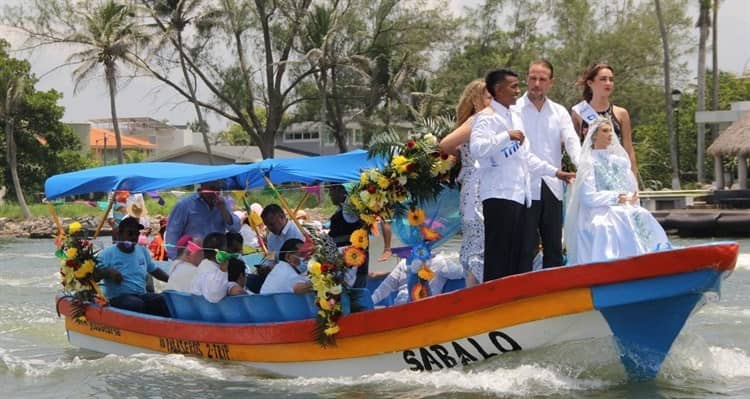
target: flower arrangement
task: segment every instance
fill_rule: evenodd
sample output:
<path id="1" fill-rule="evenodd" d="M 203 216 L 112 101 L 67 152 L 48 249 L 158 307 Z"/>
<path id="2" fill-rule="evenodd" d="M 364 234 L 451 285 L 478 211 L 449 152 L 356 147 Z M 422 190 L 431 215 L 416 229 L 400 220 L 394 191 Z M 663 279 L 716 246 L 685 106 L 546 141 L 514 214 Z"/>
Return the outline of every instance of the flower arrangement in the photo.
<path id="1" fill-rule="evenodd" d="M 369 243 L 368 236 L 371 226 L 381 219 L 390 219 L 409 210 L 409 221 L 414 226 L 418 226 L 426 243 L 440 239 L 440 235 L 426 225 L 424 211 L 416 207 L 419 202 L 435 199 L 442 189 L 441 182 L 448 180 L 456 163 L 456 158 L 439 150 L 437 137 L 430 133 L 413 137 L 404 142 L 393 132 L 386 132 L 380 140 L 370 145 L 370 156 L 382 155 L 387 158 L 384 168 L 366 170 L 361 173 L 359 182 L 351 189 L 345 207 L 358 215 L 365 225 L 352 233 L 350 239 L 351 245 L 339 253 L 333 241 L 327 241 L 321 236 L 311 231 L 314 251 L 308 271 L 316 296 L 316 303 L 319 308 L 315 333 L 319 343 L 324 346 L 335 344 L 335 336 L 340 330 L 337 322 L 342 313 L 342 299 L 350 293 L 343 279 L 348 271 L 364 264 Z M 428 266 L 429 254 L 429 244 L 424 244 L 428 257 L 420 264 L 421 268 L 417 273 L 424 291 L 419 298 L 429 295 L 426 283 L 435 275 Z"/>
<path id="2" fill-rule="evenodd" d="M 94 271 L 98 262 L 97 255 L 92 242 L 84 237 L 82 227 L 79 222 L 74 222 L 69 225 L 67 235 L 61 234 L 56 241 L 57 248 L 55 254 L 60 260 L 60 270 L 62 290 L 66 296 L 72 296 L 74 300 L 74 311 L 73 318 L 78 322 L 85 322 L 84 310 L 82 304 L 96 302 L 102 304 L 107 302 L 94 279 Z"/>
<path id="3" fill-rule="evenodd" d="M 384 168 L 363 171 L 360 176 L 360 180 L 351 190 L 348 203 L 368 226 L 375 224 L 378 219 L 389 219 L 406 211 L 407 207 L 403 204 L 408 201 L 414 204 L 435 198 L 441 190 L 440 182 L 448 180 L 451 171 L 457 162 L 455 156 L 439 151 L 437 138 L 430 133 L 422 136 L 410 138 L 404 143 L 393 142 L 383 143 L 372 152 L 387 154 L 388 159 Z"/>
<path id="4" fill-rule="evenodd" d="M 348 288 L 345 283 L 345 276 L 348 269 L 344 259 L 345 255 L 340 254 L 335 243 L 326 235 L 311 229 L 310 234 L 313 242 L 311 259 L 308 265 L 308 275 L 316 295 L 315 302 L 318 309 L 314 333 L 318 342 L 324 347 L 335 344 L 335 336 L 339 331 L 338 320 L 343 313 L 342 298 Z"/>

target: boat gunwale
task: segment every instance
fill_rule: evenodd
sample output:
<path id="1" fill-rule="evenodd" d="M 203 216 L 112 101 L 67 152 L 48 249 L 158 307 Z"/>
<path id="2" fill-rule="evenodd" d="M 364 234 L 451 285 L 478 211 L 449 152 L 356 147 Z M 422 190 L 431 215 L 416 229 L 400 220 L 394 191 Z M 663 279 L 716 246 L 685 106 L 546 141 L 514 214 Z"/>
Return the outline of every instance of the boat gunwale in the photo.
<path id="1" fill-rule="evenodd" d="M 507 277 L 473 287 L 431 297 L 419 301 L 391 307 L 350 314 L 338 320 L 342 331 L 336 336 L 343 338 L 353 337 L 409 327 L 522 299 L 550 293 L 664 276 L 706 269 L 712 269 L 722 272 L 731 271 L 736 264 L 739 248 L 737 242 L 722 242 L 663 251 L 612 261 L 549 269 Z M 89 306 L 86 313 L 88 320 L 107 326 L 152 335 L 156 333 L 163 337 L 232 344 L 261 344 L 307 342 L 313 340 L 314 319 L 286 322 L 255 324 L 239 324 L 198 322 L 164 318 Z M 61 313 L 70 315 L 70 302 L 64 299 L 60 304 Z"/>

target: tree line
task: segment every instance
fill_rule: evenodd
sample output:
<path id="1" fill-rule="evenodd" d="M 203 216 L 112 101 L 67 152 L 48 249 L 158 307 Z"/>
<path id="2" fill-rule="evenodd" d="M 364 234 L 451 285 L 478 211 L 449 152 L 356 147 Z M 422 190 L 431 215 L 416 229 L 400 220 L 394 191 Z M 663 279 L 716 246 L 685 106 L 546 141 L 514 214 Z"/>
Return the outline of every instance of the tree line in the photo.
<path id="1" fill-rule="evenodd" d="M 450 116 L 464 86 L 493 68 L 506 67 L 524 74 L 531 59 L 546 58 L 555 66 L 555 85 L 549 97 L 567 107 L 580 100 L 581 89 L 574 84 L 586 65 L 604 60 L 615 68 L 616 84 L 613 102 L 629 109 L 644 188 L 702 183 L 712 160 L 701 155 L 709 141 L 692 121 L 694 110 L 705 109 L 705 90 L 717 87 L 711 109 L 720 109 L 730 92 L 746 99 L 750 92 L 745 81 L 717 72 L 708 79 L 705 58 L 709 32 L 716 32 L 718 1 L 700 0 L 698 21 L 687 17 L 688 0 L 615 0 L 604 3 L 591 0 L 488 0 L 458 16 L 451 14 L 446 1 L 400 0 L 32 0 L 3 10 L 2 22 L 26 34 L 31 46 L 53 46 L 72 51 L 67 61 L 77 66 L 72 76 L 78 84 L 99 75 L 108 89 L 118 154 L 122 154 L 117 115 L 116 90 L 131 76 L 144 74 L 169 87 L 193 104 L 196 130 L 201 132 L 210 155 L 210 141 L 205 116 L 207 112 L 218 114 L 234 125 L 221 136 L 235 143 L 258 145 L 264 157 L 273 157 L 275 139 L 292 121 L 322 121 L 341 151 L 349 150 L 344 129 L 347 121 L 355 121 L 365 128 L 366 143 L 398 122 Z M 685 94 L 676 115 L 668 94 L 677 85 L 671 82 L 694 82 L 680 87 Z M 684 57 L 699 47 L 699 77 L 690 76 Z M 86 166 L 83 162 L 63 167 Z"/>

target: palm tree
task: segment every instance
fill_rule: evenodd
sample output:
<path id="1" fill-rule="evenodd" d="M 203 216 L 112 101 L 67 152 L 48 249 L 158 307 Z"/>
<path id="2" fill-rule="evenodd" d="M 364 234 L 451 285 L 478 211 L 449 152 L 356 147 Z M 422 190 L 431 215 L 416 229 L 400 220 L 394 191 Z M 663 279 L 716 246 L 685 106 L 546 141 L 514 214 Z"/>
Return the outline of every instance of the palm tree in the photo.
<path id="1" fill-rule="evenodd" d="M 27 84 L 26 77 L 23 72 L 11 66 L 4 66 L 0 71 L 0 118 L 4 124 L 5 135 L 8 166 L 19 205 L 25 218 L 30 219 L 32 215 L 25 201 L 18 174 L 16 145 L 15 138 L 16 112 L 23 99 L 24 90 Z"/>
<path id="2" fill-rule="evenodd" d="M 697 80 L 697 103 L 696 112 L 705 111 L 706 68 L 706 44 L 711 23 L 711 4 L 712 0 L 699 0 L 699 15 L 696 25 L 699 29 L 698 73 Z M 705 130 L 705 124 L 699 123 L 697 126 L 697 156 L 696 160 L 697 180 L 698 183 L 703 183 L 704 179 Z"/>
<path id="3" fill-rule="evenodd" d="M 197 88 L 195 82 L 195 75 L 190 73 L 186 60 L 186 51 L 189 51 L 184 40 L 184 30 L 199 17 L 196 12 L 202 4 L 204 0 L 140 0 L 143 4 L 151 10 L 151 15 L 154 19 L 154 25 L 162 35 L 156 47 L 161 48 L 169 43 L 173 46 L 177 53 L 180 66 L 189 96 L 188 100 L 194 105 L 198 127 L 203 139 L 209 159 L 209 163 L 213 165 L 213 160 L 208 133 L 208 126 L 204 119 L 202 110 L 197 100 Z"/>
<path id="4" fill-rule="evenodd" d="M 118 63 L 135 63 L 135 59 L 131 55 L 137 48 L 139 44 L 145 43 L 146 39 L 139 29 L 132 7 L 112 0 L 108 0 L 104 2 L 87 2 L 78 9 L 82 20 L 80 31 L 74 32 L 61 41 L 81 45 L 86 48 L 68 57 L 68 62 L 76 62 L 81 64 L 73 73 L 76 91 L 81 83 L 89 79 L 96 71 L 99 66 L 103 66 L 109 94 L 111 115 L 116 142 L 118 163 L 123 163 L 123 156 L 121 135 L 117 118 L 116 102 L 118 71 Z"/>
<path id="5" fill-rule="evenodd" d="M 669 44 L 668 35 L 662 12 L 660 0 L 655 0 L 655 6 L 657 18 L 659 26 L 663 50 L 664 86 L 666 117 L 667 127 L 669 136 L 670 158 L 672 169 L 672 189 L 676 190 L 680 190 L 680 180 L 679 173 L 677 140 L 673 124 L 673 109 L 671 97 L 671 65 Z"/>

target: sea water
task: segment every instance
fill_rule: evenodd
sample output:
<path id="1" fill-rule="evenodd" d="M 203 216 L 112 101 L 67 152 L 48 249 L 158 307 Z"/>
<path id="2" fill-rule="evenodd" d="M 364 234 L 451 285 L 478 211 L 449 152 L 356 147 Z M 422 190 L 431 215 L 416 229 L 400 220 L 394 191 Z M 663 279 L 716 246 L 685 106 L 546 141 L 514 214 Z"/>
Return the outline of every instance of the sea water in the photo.
<path id="1" fill-rule="evenodd" d="M 394 372 L 354 378 L 275 378 L 243 364 L 210 362 L 180 355 L 136 355 L 127 357 L 101 354 L 73 347 L 67 342 L 63 319 L 56 315 L 54 296 L 59 290 L 58 262 L 52 254 L 54 250 L 52 240 L 0 239 L 0 398 L 277 398 L 454 398 L 533 397 L 556 398 L 750 397 L 750 269 L 750 239 L 739 240 L 741 251 L 736 271 L 724 282 L 721 301 L 707 305 L 690 319 L 675 343 L 657 379 L 642 383 L 627 382 L 610 339 L 568 343 L 544 349 L 507 354 L 465 370 L 446 370 L 432 373 Z M 678 247 L 707 241 L 675 239 Z M 448 252 L 457 252 L 458 241 L 445 244 Z"/>

